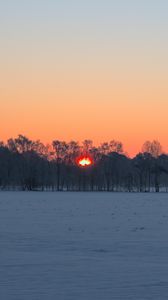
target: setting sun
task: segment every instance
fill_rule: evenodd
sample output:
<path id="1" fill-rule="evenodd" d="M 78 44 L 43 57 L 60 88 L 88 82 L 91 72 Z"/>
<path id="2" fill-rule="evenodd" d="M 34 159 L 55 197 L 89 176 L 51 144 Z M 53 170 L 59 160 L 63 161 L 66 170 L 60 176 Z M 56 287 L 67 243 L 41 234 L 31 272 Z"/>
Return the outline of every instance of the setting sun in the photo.
<path id="1" fill-rule="evenodd" d="M 93 162 L 92 161 L 90 157 L 83 157 L 78 160 L 78 165 L 84 167 L 92 165 Z"/>

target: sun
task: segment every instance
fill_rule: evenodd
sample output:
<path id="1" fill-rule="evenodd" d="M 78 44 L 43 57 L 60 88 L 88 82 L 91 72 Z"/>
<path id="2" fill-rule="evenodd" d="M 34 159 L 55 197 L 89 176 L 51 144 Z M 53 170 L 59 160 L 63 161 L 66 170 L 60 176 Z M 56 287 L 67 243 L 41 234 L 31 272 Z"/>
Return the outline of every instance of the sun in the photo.
<path id="1" fill-rule="evenodd" d="M 77 162 L 79 166 L 84 167 L 85 167 L 89 166 L 93 164 L 93 162 L 91 158 L 87 156 L 83 157 L 80 157 Z"/>

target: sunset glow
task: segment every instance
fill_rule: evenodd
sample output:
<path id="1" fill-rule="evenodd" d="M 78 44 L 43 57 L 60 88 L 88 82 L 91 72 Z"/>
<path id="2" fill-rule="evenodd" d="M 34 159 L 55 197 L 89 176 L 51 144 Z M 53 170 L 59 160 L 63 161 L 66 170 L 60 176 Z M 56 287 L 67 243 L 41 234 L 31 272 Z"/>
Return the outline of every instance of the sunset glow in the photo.
<path id="1" fill-rule="evenodd" d="M 93 162 L 90 157 L 83 157 L 78 160 L 78 165 L 82 167 L 86 167 L 92 165 L 93 163 Z"/>
<path id="2" fill-rule="evenodd" d="M 97 1 L 92 0 L 78 1 L 31 0 L 27 1 L 15 1 L 7 0 L 0 3 L 0 27 L 4 29 L 1 35 L 1 47 L 0 96 L 0 123 L 1 127 L 0 140 L 6 140 L 21 133 L 33 139 L 39 139 L 44 143 L 51 143 L 54 139 L 58 139 L 67 141 L 74 140 L 81 142 L 85 139 L 92 139 L 95 145 L 114 139 L 122 141 L 125 150 L 131 157 L 141 150 L 142 144 L 147 140 L 158 139 L 163 146 L 164 151 L 168 153 L 168 141 L 167 136 L 168 120 L 167 116 L 168 106 L 168 60 L 167 56 L 168 48 L 168 41 L 167 37 L 168 21 L 167 15 L 168 7 L 168 1 L 164 0 L 154 1 L 143 0 L 139 1 L 111 1 L 107 0 Z"/>

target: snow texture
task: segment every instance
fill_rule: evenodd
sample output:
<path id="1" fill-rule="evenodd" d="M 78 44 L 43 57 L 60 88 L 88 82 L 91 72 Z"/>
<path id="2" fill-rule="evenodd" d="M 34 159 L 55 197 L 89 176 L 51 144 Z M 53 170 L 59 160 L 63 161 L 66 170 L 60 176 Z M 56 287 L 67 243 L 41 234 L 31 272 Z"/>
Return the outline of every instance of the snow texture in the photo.
<path id="1" fill-rule="evenodd" d="M 163 300 L 168 298 L 168 194 L 90 193 L 72 193 L 8 192 L 0 192 L 0 300 L 7 300 L 118 300 Z"/>

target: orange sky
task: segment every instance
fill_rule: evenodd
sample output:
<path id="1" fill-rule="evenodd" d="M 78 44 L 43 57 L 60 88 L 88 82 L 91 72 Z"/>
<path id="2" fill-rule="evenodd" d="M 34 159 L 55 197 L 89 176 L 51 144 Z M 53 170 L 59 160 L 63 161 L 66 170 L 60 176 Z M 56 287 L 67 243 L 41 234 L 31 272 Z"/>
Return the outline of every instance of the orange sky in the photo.
<path id="1" fill-rule="evenodd" d="M 168 22 L 164 14 L 165 9 L 163 4 L 168 5 L 162 0 L 159 7 L 151 7 L 148 12 L 148 0 L 142 2 L 138 10 L 132 1 L 128 1 L 128 8 L 125 12 L 124 1 L 120 0 L 120 7 L 112 1 L 110 5 L 108 1 L 99 1 L 99 7 L 95 7 L 93 0 L 89 2 L 91 6 L 89 12 L 85 6 L 81 9 L 77 2 L 73 1 L 71 15 L 69 11 L 70 7 L 62 6 L 51 1 L 44 1 L 40 13 L 37 6 L 33 7 L 33 1 L 28 7 L 20 6 L 15 12 L 4 4 L 1 10 L 2 16 L 0 25 L 3 30 L 1 55 L 0 86 L 0 140 L 5 140 L 10 137 L 22 133 L 33 139 L 40 139 L 44 142 L 50 142 L 54 139 L 73 140 L 93 139 L 95 144 L 116 139 L 123 142 L 125 151 L 132 155 L 139 151 L 144 141 L 148 139 L 158 139 L 168 153 L 168 141 L 167 136 L 168 120 L 167 116 L 168 106 L 168 61 L 167 54 L 168 46 L 167 37 Z M 110 7 L 104 6 L 106 2 Z"/>

